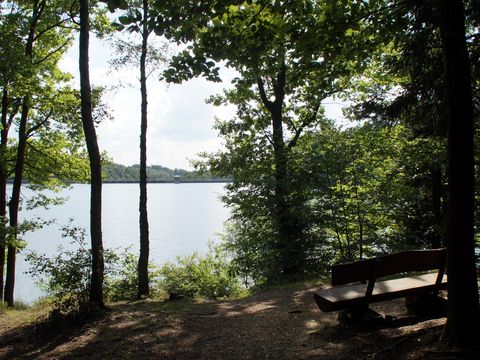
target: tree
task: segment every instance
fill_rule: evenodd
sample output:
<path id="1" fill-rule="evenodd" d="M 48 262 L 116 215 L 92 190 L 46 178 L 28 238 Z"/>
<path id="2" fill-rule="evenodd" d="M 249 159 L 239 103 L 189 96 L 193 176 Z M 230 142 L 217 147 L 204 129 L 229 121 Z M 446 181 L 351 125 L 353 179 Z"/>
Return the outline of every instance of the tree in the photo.
<path id="1" fill-rule="evenodd" d="M 323 233 L 325 238 L 325 251 L 331 254 L 329 263 L 344 263 L 374 256 L 380 253 L 388 253 L 406 246 L 399 235 L 398 217 L 398 209 L 403 200 L 404 184 L 400 155 L 408 145 L 404 138 L 406 130 L 401 126 L 384 128 L 367 123 L 361 126 L 340 130 L 328 123 L 323 125 L 320 132 L 313 132 L 305 136 L 299 147 L 298 157 L 303 159 L 303 165 L 308 176 L 309 201 L 314 216 L 313 221 L 319 225 L 319 232 Z"/>
<path id="2" fill-rule="evenodd" d="M 148 115 L 147 80 L 152 73 L 158 70 L 159 65 L 166 62 L 164 53 L 166 50 L 166 46 L 156 47 L 149 43 L 149 38 L 154 28 L 153 26 L 155 18 L 151 15 L 149 0 L 135 1 L 129 1 L 127 13 L 119 17 L 119 22 L 116 26 L 118 30 L 124 30 L 125 28 L 131 33 L 139 33 L 141 37 L 141 44 L 137 44 L 134 40 L 130 39 L 126 40 L 117 40 L 115 45 L 120 58 L 115 59 L 113 63 L 116 68 L 127 65 L 140 66 L 141 118 L 139 184 L 140 188 L 139 209 L 140 243 L 140 254 L 138 260 L 138 299 L 149 295 L 149 278 L 148 273 L 149 251 L 149 232 L 147 202 L 147 131 Z"/>
<path id="3" fill-rule="evenodd" d="M 429 176 L 432 181 L 422 183 L 431 189 L 431 205 L 427 211 L 434 214 L 425 224 L 442 229 L 443 219 L 441 204 L 446 196 L 442 194 L 443 169 L 447 168 L 448 196 L 446 223 L 446 241 L 448 249 L 449 295 L 449 310 L 445 336 L 450 344 L 473 348 L 478 337 L 478 320 L 479 308 L 474 253 L 474 170 L 472 82 L 471 78 L 468 45 L 472 54 L 478 53 L 472 41 L 478 34 L 478 6 L 472 1 L 439 1 L 435 2 L 403 3 L 403 9 L 393 12 L 384 11 L 388 26 L 382 23 L 382 37 L 393 40 L 397 48 L 402 50 L 397 59 L 393 60 L 381 51 L 384 68 L 396 77 L 387 88 L 397 88 L 394 94 L 384 91 L 385 84 L 378 84 L 375 101 L 366 104 L 364 114 L 375 113 L 382 120 L 387 119 L 404 122 L 413 130 L 416 138 L 428 144 L 437 141 L 435 146 L 424 146 L 424 151 L 430 148 L 440 157 L 422 162 L 430 163 Z M 443 161 L 442 140 L 446 136 L 448 141 L 448 165 Z M 438 234 L 432 238 L 431 244 L 437 247 L 440 243 Z M 478 56 L 472 55 L 474 67 L 478 71 Z M 427 171 L 418 169 L 414 174 L 417 179 Z M 475 95 L 478 105 L 478 80 Z M 464 10 L 464 5 L 468 8 L 467 18 Z M 397 3 L 392 1 L 392 8 Z M 399 85 L 403 88 L 398 92 Z"/>
<path id="4" fill-rule="evenodd" d="M 104 308 L 103 288 L 104 266 L 102 232 L 102 219 L 101 215 L 102 205 L 102 184 L 101 159 L 92 112 L 92 101 L 89 68 L 90 0 L 80 0 L 80 25 L 79 58 L 80 82 L 82 123 L 90 162 L 91 187 L 90 210 L 90 225 L 92 258 L 92 262 L 90 292 L 90 302 L 94 305 L 100 308 Z"/>
<path id="5" fill-rule="evenodd" d="M 20 105 L 18 98 L 14 98 L 10 91 L 12 84 L 18 78 L 18 74 L 12 69 L 21 68 L 20 63 L 23 58 L 23 48 L 18 40 L 18 14 L 11 14 L 7 16 L 0 15 L 0 31 L 2 34 L 0 46 L 1 60 L 0 74 L 1 80 L 0 85 L 2 89 L 1 114 L 0 161 L 0 301 L 4 300 L 4 284 L 5 262 L 7 239 L 7 226 L 8 222 L 7 211 L 7 182 L 8 174 L 7 155 L 8 137 L 9 131 L 14 119 L 18 112 Z"/>
<path id="6" fill-rule="evenodd" d="M 14 49 L 13 53 L 6 56 L 6 68 L 2 70 L 2 81 L 4 100 L 2 104 L 2 111 L 3 145 L 7 146 L 8 133 L 17 112 L 21 113 L 16 127 L 18 135 L 15 158 L 14 177 L 11 197 L 9 203 L 9 226 L 13 235 L 8 243 L 7 268 L 4 297 L 9 306 L 13 306 L 13 297 L 15 278 L 15 265 L 19 222 L 18 217 L 21 189 L 25 166 L 25 159 L 29 137 L 48 122 L 53 113 L 53 109 L 49 114 L 42 113 L 34 107 L 41 102 L 38 98 L 41 89 L 51 88 L 54 81 L 66 81 L 65 75 L 56 68 L 61 54 L 71 42 L 70 29 L 60 26 L 69 20 L 58 9 L 58 4 L 51 5 L 42 0 L 36 0 L 31 2 L 13 3 L 9 4 L 11 12 L 5 18 L 7 28 L 15 19 L 18 30 L 12 33 L 8 32 L 8 39 L 12 41 L 12 35 L 23 47 L 23 53 L 21 58 L 18 46 L 10 45 L 10 49 Z M 10 106 L 9 120 L 4 116 L 9 110 L 9 88 L 12 84 L 16 87 L 15 92 L 19 98 L 18 106 Z M 15 63 L 20 66 L 10 68 Z"/>
<path id="7" fill-rule="evenodd" d="M 17 236 L 16 233 L 18 225 L 18 216 L 20 201 L 20 191 L 22 182 L 27 135 L 27 123 L 30 107 L 30 100 L 31 94 L 26 93 L 22 98 L 21 111 L 21 117 L 19 125 L 18 137 L 17 158 L 14 181 L 11 199 L 9 203 L 9 219 L 10 227 L 15 231 L 14 240 Z M 14 302 L 15 267 L 16 257 L 16 244 L 11 242 L 8 246 L 7 261 L 7 271 L 5 285 L 5 291 L 4 296 L 8 306 L 13 306 Z M 31 17 L 29 23 L 28 33 L 25 46 L 25 55 L 31 62 L 33 57 L 33 46 L 37 29 L 37 26 L 46 5 L 44 1 L 39 2 L 35 1 L 31 11 Z"/>
<path id="8" fill-rule="evenodd" d="M 2 216 L 2 223 L 0 244 L 8 245 L 7 278 L 5 297 L 10 307 L 13 303 L 15 257 L 21 243 L 20 235 L 25 231 L 32 228 L 32 224 L 20 224 L 18 220 L 22 179 L 27 179 L 31 188 L 56 188 L 67 185 L 72 181 L 85 179 L 83 139 L 79 120 L 80 116 L 79 93 L 63 84 L 71 79 L 71 76 L 60 71 L 57 66 L 62 55 L 73 40 L 71 34 L 75 29 L 74 18 L 77 14 L 77 6 L 62 1 L 53 3 L 40 0 L 24 2 L 11 2 L 4 4 L 10 10 L 1 13 L 2 38 L 1 47 L 2 65 L 0 69 L 2 95 L 2 147 L 1 151 L 2 177 L 2 189 L 8 177 L 14 175 L 14 184 L 9 203 L 9 226 L 3 226 L 6 222 L 6 216 Z M 97 121 L 106 114 L 100 101 L 102 89 L 94 89 L 93 96 Z M 17 143 L 8 138 L 8 131 L 12 128 L 18 131 Z M 96 22 L 98 27 L 105 23 L 99 15 Z M 3 193 L 2 202 L 4 212 L 7 199 Z M 42 205 L 49 201 L 42 198 L 36 203 Z M 3 271 L 3 260 L 0 264 Z"/>
<path id="9" fill-rule="evenodd" d="M 402 155 L 403 170 L 407 175 L 406 180 L 415 196 L 405 193 L 404 205 L 398 215 L 403 231 L 403 237 L 408 238 L 412 246 L 437 248 L 445 244 L 445 206 L 447 194 L 446 187 L 446 148 L 445 108 L 443 97 L 444 82 L 440 37 L 435 11 L 428 2 L 417 3 L 413 7 L 411 3 L 390 1 L 372 15 L 371 28 L 380 28 L 376 34 L 372 33 L 382 45 L 372 52 L 372 59 L 368 71 L 353 81 L 350 100 L 354 103 L 350 110 L 350 118 L 356 121 L 370 121 L 378 126 L 393 127 L 400 124 L 408 129 L 408 140 L 414 145 L 416 153 L 410 152 L 410 156 Z"/>
<path id="10" fill-rule="evenodd" d="M 446 91 L 448 110 L 447 122 L 448 126 L 448 165 L 449 195 L 447 225 L 448 255 L 448 275 L 449 279 L 448 296 L 448 313 L 445 337 L 450 344 L 466 348 L 478 348 L 480 312 L 474 253 L 474 162 L 472 84 L 469 59 L 465 36 L 465 18 L 463 2 L 458 0 L 453 1 L 439 0 L 440 20 L 446 79 Z"/>
<path id="11" fill-rule="evenodd" d="M 322 101 L 343 86 L 337 79 L 347 74 L 354 60 L 351 49 L 355 44 L 351 35 L 359 29 L 359 23 L 353 21 L 361 6 L 340 6 L 334 2 L 312 2 L 296 1 L 288 2 L 266 1 L 239 2 L 235 1 L 216 1 L 204 2 L 200 8 L 196 2 L 182 1 L 173 6 L 177 13 L 193 13 L 192 17 L 182 18 L 181 23 L 175 23 L 174 10 L 160 11 L 162 21 L 159 31 L 170 38 L 190 44 L 185 51 L 173 58 L 172 66 L 165 74 L 168 80 L 179 81 L 201 75 L 213 80 L 218 79 L 217 64 L 223 61 L 240 74 L 234 82 L 235 89 L 227 93 L 224 101 L 238 106 L 237 120 L 233 120 L 231 126 L 222 126 L 224 130 L 232 129 L 230 136 L 237 134 L 238 147 L 252 139 L 251 144 L 268 155 L 269 166 L 261 164 L 265 173 L 242 177 L 242 182 L 237 182 L 238 198 L 241 202 L 242 186 L 260 189 L 254 175 L 272 181 L 265 185 L 264 198 L 269 205 L 268 216 L 275 231 L 270 240 L 273 247 L 271 267 L 278 277 L 291 278 L 304 276 L 307 259 L 307 231 L 302 217 L 303 195 L 295 187 L 295 177 L 291 161 L 292 151 L 305 131 L 315 126 L 318 121 Z M 250 154 L 251 160 L 258 156 L 259 152 Z"/>

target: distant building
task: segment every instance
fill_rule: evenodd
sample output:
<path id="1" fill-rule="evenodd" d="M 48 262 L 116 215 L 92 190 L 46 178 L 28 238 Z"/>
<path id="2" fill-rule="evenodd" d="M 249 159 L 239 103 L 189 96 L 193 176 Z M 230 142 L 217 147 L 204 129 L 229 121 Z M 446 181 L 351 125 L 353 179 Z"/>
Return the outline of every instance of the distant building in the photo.
<path id="1" fill-rule="evenodd" d="M 174 175 L 174 182 L 175 184 L 179 184 L 180 182 L 180 175 Z"/>

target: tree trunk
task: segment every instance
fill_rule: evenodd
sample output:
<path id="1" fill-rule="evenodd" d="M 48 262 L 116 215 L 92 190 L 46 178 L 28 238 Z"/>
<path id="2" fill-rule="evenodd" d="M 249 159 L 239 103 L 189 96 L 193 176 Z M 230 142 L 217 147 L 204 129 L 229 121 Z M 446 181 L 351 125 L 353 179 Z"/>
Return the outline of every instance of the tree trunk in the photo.
<path id="1" fill-rule="evenodd" d="M 432 236 L 430 245 L 432 249 L 440 248 L 444 242 L 444 224 L 445 220 L 443 215 L 442 206 L 442 174 L 440 166 L 436 165 L 431 168 L 431 175 L 432 203 L 434 220 L 434 224 L 435 228 Z"/>
<path id="2" fill-rule="evenodd" d="M 17 241 L 18 229 L 18 216 L 20 205 L 21 188 L 22 184 L 25 160 L 25 155 L 27 139 L 26 128 L 30 103 L 30 96 L 26 95 L 23 99 L 22 106 L 22 111 L 18 133 L 18 141 L 17 154 L 14 179 L 11 198 L 9 204 L 9 224 L 13 232 L 13 241 Z M 5 288 L 4 298 L 9 307 L 14 307 L 14 302 L 15 271 L 16 263 L 16 254 L 17 250 L 15 242 L 8 245 Z"/>
<path id="3" fill-rule="evenodd" d="M 296 256 L 294 253 L 296 240 L 291 228 L 292 222 L 288 200 L 289 191 L 288 186 L 288 163 L 283 135 L 283 129 L 281 108 L 275 107 L 272 113 L 273 137 L 275 172 L 275 192 L 274 196 L 275 208 L 275 222 L 277 227 L 279 238 L 279 246 L 281 266 L 283 274 L 288 278 L 294 276 L 298 271 L 296 261 Z"/>
<path id="4" fill-rule="evenodd" d="M 30 107 L 30 94 L 26 93 L 22 100 L 22 105 L 21 116 L 18 133 L 18 140 L 17 155 L 15 169 L 15 176 L 13 185 L 11 198 L 9 204 L 9 222 L 10 226 L 13 230 L 13 242 L 8 245 L 6 274 L 4 298 L 9 307 L 14 307 L 14 301 L 15 272 L 16 262 L 16 254 L 17 250 L 15 242 L 16 242 L 18 233 L 18 214 L 20 206 L 20 199 L 25 160 L 25 155 L 27 139 L 27 124 Z M 25 47 L 25 57 L 31 61 L 33 56 L 33 48 L 35 40 L 35 35 L 38 23 L 42 17 L 46 4 L 46 0 L 34 1 L 32 9 L 32 17 L 30 22 L 29 31 Z"/>
<path id="5" fill-rule="evenodd" d="M 143 0 L 143 15 L 142 38 L 142 48 L 140 62 L 141 103 L 141 122 L 140 145 L 140 188 L 139 211 L 140 241 L 140 253 L 138 263 L 138 290 L 137 297 L 141 298 L 149 295 L 148 263 L 149 261 L 149 231 L 147 205 L 147 176 L 146 172 L 147 162 L 147 147 L 146 143 L 147 127 L 147 101 L 146 66 L 147 48 L 149 32 L 148 27 L 148 0 Z"/>
<path id="6" fill-rule="evenodd" d="M 8 126 L 7 122 L 8 110 L 8 94 L 7 85 L 4 84 L 2 99 L 1 127 L 0 132 L 1 132 L 0 143 L 0 302 L 2 302 L 4 298 L 4 282 L 5 266 L 6 244 L 6 218 L 7 194 L 6 196 L 7 188 L 7 171 L 6 158 L 5 160 L 8 135 Z"/>
<path id="7" fill-rule="evenodd" d="M 470 67 L 465 38 L 465 18 L 462 0 L 439 0 L 440 20 L 446 79 L 448 114 L 448 180 L 449 200 L 447 214 L 448 274 L 448 315 L 444 338 L 451 346 L 459 346 L 463 348 L 478 348 L 480 312 L 474 253 L 474 176 L 473 113 Z"/>
<path id="8" fill-rule="evenodd" d="M 295 215 L 295 211 L 292 208 L 292 202 L 288 200 L 291 197 L 287 148 L 284 138 L 283 129 L 283 108 L 285 84 L 285 66 L 278 73 L 274 83 L 275 100 L 273 102 L 268 99 L 265 92 L 263 81 L 259 78 L 258 83 L 260 95 L 263 103 L 270 112 L 273 132 L 272 138 L 274 153 L 274 163 L 275 167 L 274 174 L 275 181 L 274 190 L 274 221 L 278 234 L 278 244 L 277 248 L 280 258 L 280 270 L 284 278 L 291 279 L 302 275 L 304 268 L 304 258 L 303 249 L 301 245 L 302 237 L 302 228 L 300 219 Z"/>
<path id="9" fill-rule="evenodd" d="M 89 0 L 80 0 L 80 30 L 79 53 L 80 86 L 81 90 L 81 105 L 82 121 L 90 163 L 91 179 L 90 227 L 91 237 L 92 261 L 90 293 L 90 303 L 101 308 L 104 307 L 103 291 L 104 261 L 103 257 L 102 226 L 101 216 L 102 212 L 102 189 L 101 158 L 93 119 L 92 110 L 91 90 L 89 72 Z"/>

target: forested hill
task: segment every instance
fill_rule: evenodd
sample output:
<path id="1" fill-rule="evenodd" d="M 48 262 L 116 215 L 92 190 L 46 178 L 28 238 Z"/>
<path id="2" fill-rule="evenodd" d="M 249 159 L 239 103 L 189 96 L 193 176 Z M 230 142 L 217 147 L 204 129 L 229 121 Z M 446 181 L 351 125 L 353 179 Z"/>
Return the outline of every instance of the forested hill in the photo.
<path id="1" fill-rule="evenodd" d="M 147 166 L 147 175 L 148 181 L 173 181 L 177 175 L 182 180 L 201 180 L 222 181 L 226 181 L 227 179 L 214 177 L 209 174 L 200 173 L 195 171 L 189 171 L 182 169 L 172 169 L 159 165 L 154 165 L 150 166 Z M 139 170 L 140 166 L 137 164 L 131 166 L 127 166 L 113 163 L 103 166 L 104 180 L 107 182 L 114 182 L 118 181 L 121 182 L 125 181 L 132 182 L 138 181 L 139 177 Z"/>

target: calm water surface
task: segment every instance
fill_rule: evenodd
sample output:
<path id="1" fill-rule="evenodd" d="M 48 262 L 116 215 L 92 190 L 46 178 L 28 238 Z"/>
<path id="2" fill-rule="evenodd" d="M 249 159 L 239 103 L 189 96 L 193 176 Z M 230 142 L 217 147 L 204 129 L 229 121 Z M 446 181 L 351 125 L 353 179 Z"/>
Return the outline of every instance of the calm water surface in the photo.
<path id="1" fill-rule="evenodd" d="M 177 256 L 188 255 L 194 252 L 205 253 L 208 249 L 208 241 L 217 241 L 230 212 L 220 201 L 219 196 L 224 193 L 224 184 L 210 183 L 200 184 L 148 184 L 148 201 L 150 240 L 150 260 L 158 265 L 175 260 Z M 131 252 L 138 252 L 139 231 L 138 218 L 138 206 L 139 188 L 138 184 L 103 184 L 103 239 L 105 248 L 131 247 Z M 26 235 L 27 247 L 23 252 L 34 251 L 51 255 L 55 254 L 59 245 L 69 246 L 69 240 L 61 239 L 60 226 L 68 223 L 70 218 L 74 219 L 74 224 L 89 229 L 89 203 L 90 189 L 89 185 L 78 184 L 67 190 L 61 192 L 59 196 L 68 196 L 68 201 L 63 205 L 44 210 L 24 211 L 21 216 L 24 220 L 37 216 L 44 218 L 55 219 L 55 223 L 46 228 Z M 29 266 L 24 260 L 23 255 L 19 253 L 16 276 L 15 298 L 27 302 L 32 302 L 42 294 L 29 275 L 25 273 Z M 24 190 L 24 198 L 32 197 L 32 192 Z"/>

